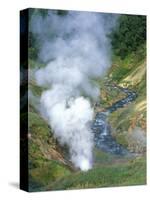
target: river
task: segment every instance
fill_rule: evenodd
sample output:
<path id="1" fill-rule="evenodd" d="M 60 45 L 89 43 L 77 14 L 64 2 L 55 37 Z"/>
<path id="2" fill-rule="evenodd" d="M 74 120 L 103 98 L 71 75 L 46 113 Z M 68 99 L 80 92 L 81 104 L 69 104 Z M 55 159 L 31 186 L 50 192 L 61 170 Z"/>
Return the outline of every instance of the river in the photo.
<path id="1" fill-rule="evenodd" d="M 120 87 L 120 86 L 113 85 L 109 85 L 108 86 L 113 88 L 111 89 L 119 89 L 120 91 L 125 93 L 126 95 L 127 96 L 120 100 L 119 100 L 114 103 L 109 107 L 106 108 L 105 111 L 101 112 L 98 112 L 96 115 L 92 125 L 92 130 L 94 134 L 94 138 L 95 146 L 103 151 L 117 155 L 125 155 L 129 154 L 128 150 L 116 141 L 115 138 L 112 137 L 111 130 L 111 126 L 108 121 L 108 115 L 113 112 L 116 111 L 117 111 L 118 108 L 121 108 L 135 100 L 137 96 L 136 92 L 132 91 L 127 88 Z"/>

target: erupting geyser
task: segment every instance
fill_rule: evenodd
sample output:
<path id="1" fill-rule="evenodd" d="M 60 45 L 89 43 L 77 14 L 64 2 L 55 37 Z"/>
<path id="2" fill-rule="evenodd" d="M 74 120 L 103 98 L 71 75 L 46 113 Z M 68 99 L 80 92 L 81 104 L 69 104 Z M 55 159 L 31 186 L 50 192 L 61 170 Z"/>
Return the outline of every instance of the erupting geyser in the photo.
<path id="1" fill-rule="evenodd" d="M 40 44 L 41 49 L 39 53 L 39 57 L 43 62 L 47 63 L 45 67 L 36 70 L 35 77 L 38 85 L 46 88 L 41 97 L 41 106 L 40 110 L 42 114 L 48 121 L 54 132 L 54 135 L 62 145 L 66 144 L 69 148 L 70 158 L 74 165 L 84 171 L 89 170 L 92 166 L 93 134 L 90 127 L 90 123 L 93 118 L 93 109 L 90 100 L 95 101 L 100 93 L 98 88 L 91 80 L 99 77 L 103 75 L 110 65 L 110 42 L 107 36 L 112 29 L 115 23 L 115 16 L 113 15 L 84 12 L 67 12 L 61 16 L 55 11 L 48 11 L 48 15 L 43 17 L 36 13 L 33 13 L 30 26 L 30 30 L 35 36 Z"/>
<path id="2" fill-rule="evenodd" d="M 82 171 L 86 171 L 90 169 L 92 167 L 92 163 L 90 163 L 88 159 L 84 159 L 80 161 L 80 168 Z"/>

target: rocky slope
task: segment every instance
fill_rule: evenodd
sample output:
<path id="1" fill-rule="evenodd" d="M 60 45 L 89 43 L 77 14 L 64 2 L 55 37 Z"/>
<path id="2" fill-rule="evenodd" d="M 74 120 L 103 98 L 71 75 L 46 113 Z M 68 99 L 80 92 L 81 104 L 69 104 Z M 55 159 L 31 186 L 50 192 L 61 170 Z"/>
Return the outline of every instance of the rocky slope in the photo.
<path id="1" fill-rule="evenodd" d="M 93 155 L 94 153 L 94 165 L 93 169 L 86 172 L 82 172 L 74 168 L 69 159 L 67 147 L 62 147 L 54 137 L 52 131 L 47 122 L 40 114 L 39 109 L 39 98 L 43 89 L 37 86 L 31 73 L 29 84 L 30 101 L 29 102 L 29 130 L 28 134 L 29 142 L 29 178 L 30 182 L 29 189 L 31 191 L 61 189 L 85 188 L 124 185 L 146 184 L 146 164 L 145 160 L 146 142 L 146 63 L 144 55 L 140 61 L 134 54 L 129 56 L 123 60 L 115 56 L 112 67 L 104 80 L 96 80 L 101 87 L 100 101 L 96 107 L 96 111 L 104 110 L 118 100 L 124 98 L 125 94 L 116 88 L 109 87 L 107 83 L 112 86 L 116 84 L 123 87 L 127 87 L 136 92 L 138 96 L 135 101 L 125 106 L 110 114 L 109 115 L 108 119 L 111 126 L 113 136 L 119 144 L 121 144 L 130 151 L 135 153 L 138 155 L 131 158 L 124 158 L 113 155 L 94 148 Z M 37 64 L 33 60 L 29 60 L 30 68 L 33 69 Z M 145 51 L 143 47 L 142 49 L 143 53 Z"/>
<path id="2" fill-rule="evenodd" d="M 117 138 L 118 142 L 126 146 L 130 151 L 138 153 L 144 153 L 146 150 L 146 61 L 144 57 L 141 61 L 136 61 L 137 58 L 134 56 L 128 58 L 128 63 L 124 65 L 124 69 L 128 67 L 128 71 L 126 74 L 119 78 L 117 82 L 118 85 L 122 87 L 126 87 L 136 92 L 137 96 L 137 98 L 132 102 L 123 108 L 121 108 L 116 112 L 112 113 L 109 117 L 110 122 L 113 128 L 113 135 Z M 109 77 L 111 77 L 114 72 L 113 70 L 112 74 L 110 71 Z M 129 64 L 130 62 L 133 63 L 131 67 Z M 118 67 L 116 63 L 116 68 Z"/>

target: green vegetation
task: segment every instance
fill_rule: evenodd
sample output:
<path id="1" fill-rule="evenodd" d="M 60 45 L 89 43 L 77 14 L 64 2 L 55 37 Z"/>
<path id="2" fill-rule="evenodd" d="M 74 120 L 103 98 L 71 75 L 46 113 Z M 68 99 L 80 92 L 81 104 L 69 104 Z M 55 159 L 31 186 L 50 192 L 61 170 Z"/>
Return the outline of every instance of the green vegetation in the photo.
<path id="1" fill-rule="evenodd" d="M 141 46 L 141 44 L 145 43 L 146 39 L 146 17 L 144 16 L 134 15 L 122 15 L 119 19 L 119 23 L 117 30 L 114 31 L 111 37 L 112 37 L 112 43 L 115 54 L 121 57 L 121 58 L 125 58 L 128 54 L 134 52 L 132 51 L 136 51 L 139 46 Z"/>
<path id="2" fill-rule="evenodd" d="M 50 135 L 50 130 L 47 123 L 37 114 L 35 113 L 29 112 L 28 116 L 29 124 L 29 132 L 32 132 L 32 136 L 33 134 L 36 138 L 36 134 L 38 134 L 38 137 L 42 137 L 42 139 L 48 139 L 48 138 Z"/>
<path id="3" fill-rule="evenodd" d="M 112 127 L 113 133 L 114 136 L 119 143 L 132 150 L 139 149 L 140 144 L 138 142 L 134 147 L 130 144 L 132 143 L 131 137 L 133 132 L 138 128 L 142 130 L 146 131 L 146 16 L 138 16 L 122 15 L 119 20 L 119 25 L 117 30 L 115 30 L 111 37 L 112 37 L 113 53 L 113 64 L 108 73 L 107 81 L 114 83 L 122 87 L 127 87 L 132 90 L 136 92 L 138 96 L 136 100 L 123 108 L 120 108 L 117 112 L 111 113 L 109 117 L 109 121 Z M 110 91 L 109 87 L 104 86 L 101 90 L 101 105 L 107 105 L 109 101 L 110 105 L 112 105 L 115 99 L 113 94 L 114 92 L 108 92 Z M 116 91 L 116 96 L 117 100 L 121 99 L 119 95 L 117 89 L 113 89 Z"/>
<path id="4" fill-rule="evenodd" d="M 118 158 L 117 157 L 108 153 L 101 151 L 100 149 L 94 148 L 93 153 L 95 162 L 94 166 L 105 165 L 111 164 L 115 161 L 113 160 Z"/>
<path id="5" fill-rule="evenodd" d="M 117 88 L 115 89 L 110 88 L 112 87 L 107 86 L 107 81 L 110 81 L 110 78 L 106 78 L 108 79 L 103 82 L 101 82 L 99 83 L 101 88 L 100 99 L 100 107 L 104 108 L 103 109 L 112 105 L 114 102 L 115 101 L 119 100 L 125 97 L 126 95 L 118 89 Z M 111 82 L 110 85 L 112 84 Z"/>
<path id="6" fill-rule="evenodd" d="M 108 80 L 116 83 L 120 86 L 123 87 L 127 87 L 136 92 L 138 96 L 136 100 L 123 108 L 117 110 L 117 112 L 111 113 L 109 117 L 109 121 L 112 127 L 114 137 L 115 137 L 118 142 L 131 150 L 132 149 L 133 151 L 139 149 L 141 150 L 140 144 L 135 145 L 131 145 L 132 141 L 130 136 L 132 136 L 132 132 L 138 127 L 145 131 L 146 133 L 146 60 L 146 48 L 145 44 L 142 44 L 137 50 L 136 52 L 133 52 L 125 57 L 126 58 L 122 59 L 118 56 L 114 56 L 113 66 L 112 67 L 109 72 L 109 76 Z M 109 97 L 109 99 L 114 99 L 112 93 L 108 92 Z M 104 98 L 103 94 L 101 97 L 103 100 Z M 117 100 L 120 98 L 117 94 Z M 106 90 L 104 87 L 104 91 L 108 91 Z M 107 98 L 108 100 L 108 97 L 105 97 L 105 99 Z M 140 60 L 139 57 L 139 53 L 140 55 Z M 113 103 L 111 100 L 111 104 Z"/>
<path id="7" fill-rule="evenodd" d="M 47 185 L 51 183 L 51 184 L 58 179 L 62 178 L 60 177 L 65 177 L 69 175 L 70 175 L 70 170 L 65 166 L 58 162 L 54 160 L 49 160 L 51 161 L 44 160 L 39 167 L 37 167 L 30 169 L 29 173 L 29 177 L 30 181 L 29 186 L 30 191 L 35 191 L 44 189 Z"/>
<path id="8" fill-rule="evenodd" d="M 141 156 L 129 158 L 122 157 L 124 158 L 117 157 L 94 148 L 94 168 L 86 172 L 75 171 L 68 160 L 67 148 L 60 146 L 57 140 L 53 137 L 53 133 L 47 121 L 43 119 L 37 109 L 36 103 L 34 100 L 30 100 L 29 105 L 29 130 L 28 134 L 29 142 L 29 191 L 50 190 L 75 189 L 116 186 L 146 184 L 146 166 L 145 149 L 140 150 Z M 106 84 L 118 84 L 119 86 L 131 88 L 137 92 L 138 96 L 136 100 L 130 104 L 110 114 L 108 119 L 112 128 L 113 135 L 119 143 L 136 153 L 138 143 L 131 145 L 131 137 L 130 137 L 136 128 L 146 131 L 146 61 L 146 48 L 145 39 L 146 25 L 145 27 L 146 20 L 144 16 L 136 16 L 124 15 L 120 17 L 120 25 L 118 25 L 118 29 L 112 35 L 113 53 L 113 64 L 104 80 L 95 80 L 101 87 L 100 102 L 100 106 L 97 110 L 103 110 L 118 100 L 124 98 L 125 94 L 117 89 L 113 89 Z M 38 67 L 42 67 L 46 65 L 37 59 L 38 53 L 39 45 L 31 33 L 29 33 L 29 64 L 31 71 Z M 29 82 L 29 88 L 33 95 L 33 97 L 39 98 L 44 88 L 38 87 L 32 75 Z M 44 18 L 47 14 L 47 9 L 41 13 Z M 65 15 L 65 11 L 58 11 L 58 15 Z M 25 113 L 21 117 L 26 119 L 27 117 Z"/>
<path id="9" fill-rule="evenodd" d="M 146 45 L 145 43 L 141 45 L 140 45 L 137 50 L 132 52 L 126 56 L 126 57 L 122 59 L 120 56 L 114 55 L 113 58 L 113 63 L 112 67 L 109 72 L 109 78 L 111 78 L 113 82 L 114 81 L 118 83 L 122 80 L 129 74 L 133 71 L 140 65 L 145 61 L 146 55 Z M 132 80 L 129 80 L 129 84 L 130 82 Z M 143 68 L 145 67 L 144 65 Z"/>
<path id="10" fill-rule="evenodd" d="M 146 167 L 145 158 L 136 158 L 136 159 L 125 164 L 125 163 L 121 164 L 117 164 L 106 166 L 100 166 L 86 172 L 75 173 L 67 177 L 61 179 L 52 184 L 50 184 L 47 188 L 47 190 L 54 190 L 73 189 L 92 188 L 96 187 L 121 186 L 131 185 L 146 184 L 146 178 L 145 180 L 146 174 Z"/>
<path id="11" fill-rule="evenodd" d="M 46 121 L 45 121 L 40 117 L 38 113 L 33 112 L 29 112 L 29 134 L 28 132 L 29 140 L 29 181 L 30 179 L 29 186 L 29 190 L 31 191 L 35 191 L 40 190 L 41 187 L 45 187 L 48 183 L 52 182 L 59 178 L 70 174 L 70 170 L 69 165 L 66 165 L 66 162 L 62 154 L 61 149 L 58 145 L 56 140 L 52 137 L 52 133 L 51 130 Z"/>

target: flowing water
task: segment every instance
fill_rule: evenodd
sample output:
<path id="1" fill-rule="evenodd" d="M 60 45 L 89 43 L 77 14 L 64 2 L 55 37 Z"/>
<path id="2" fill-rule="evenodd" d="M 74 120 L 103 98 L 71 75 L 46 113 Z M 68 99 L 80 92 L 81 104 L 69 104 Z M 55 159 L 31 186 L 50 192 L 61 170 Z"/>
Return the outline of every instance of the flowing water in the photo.
<path id="1" fill-rule="evenodd" d="M 108 115 L 113 112 L 117 110 L 119 108 L 121 108 L 128 104 L 136 99 L 137 95 L 135 92 L 128 89 L 117 86 L 113 86 L 114 89 L 118 89 L 126 94 L 126 97 L 120 100 L 115 102 L 114 104 L 109 107 L 106 108 L 104 112 L 98 112 L 92 125 L 92 130 L 95 136 L 94 138 L 95 146 L 99 149 L 103 150 L 103 151 L 111 153 L 117 155 L 126 155 L 129 153 L 127 149 L 125 149 L 122 145 L 118 144 L 116 140 L 112 137 L 111 131 L 111 127 L 107 119 Z"/>

